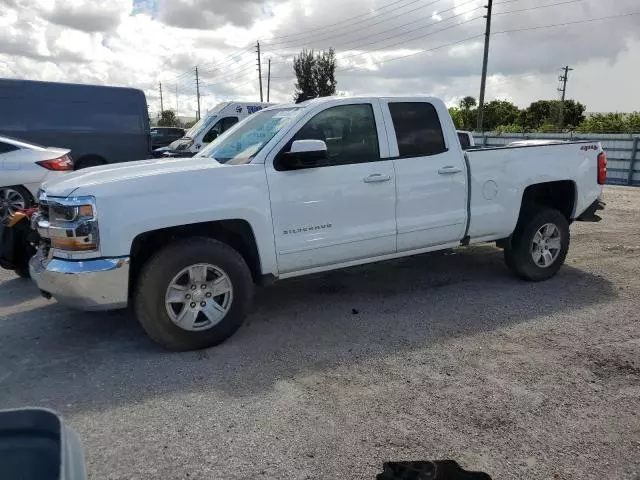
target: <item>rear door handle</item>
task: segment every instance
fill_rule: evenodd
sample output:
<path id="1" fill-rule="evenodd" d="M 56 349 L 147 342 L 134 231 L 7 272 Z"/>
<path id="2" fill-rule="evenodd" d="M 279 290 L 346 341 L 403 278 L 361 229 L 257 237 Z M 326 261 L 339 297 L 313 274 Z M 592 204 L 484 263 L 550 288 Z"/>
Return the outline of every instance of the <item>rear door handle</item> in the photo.
<path id="1" fill-rule="evenodd" d="M 387 175 L 376 173 L 377 174 L 372 174 L 368 176 L 363 179 L 364 183 L 368 183 L 385 182 L 390 180 L 392 178 L 388 175 Z"/>
<path id="2" fill-rule="evenodd" d="M 458 167 L 450 166 L 442 166 L 438 171 L 439 174 L 453 174 L 462 172 L 462 169 Z"/>

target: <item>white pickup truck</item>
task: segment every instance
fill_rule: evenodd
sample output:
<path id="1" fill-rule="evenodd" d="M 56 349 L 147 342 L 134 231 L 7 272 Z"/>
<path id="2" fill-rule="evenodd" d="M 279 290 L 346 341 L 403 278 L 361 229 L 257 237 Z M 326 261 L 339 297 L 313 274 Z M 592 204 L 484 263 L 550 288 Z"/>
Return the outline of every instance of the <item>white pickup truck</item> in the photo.
<path id="1" fill-rule="evenodd" d="M 91 310 L 120 308 L 132 303 L 143 327 L 154 340 L 172 350 L 205 348 L 220 343 L 236 331 L 247 314 L 255 284 L 307 274 L 483 242 L 496 242 L 504 251 L 507 265 L 522 278 L 535 281 L 551 278 L 563 264 L 569 247 L 569 224 L 575 220 L 595 220 L 606 175 L 606 156 L 597 142 L 585 141 L 532 147 L 492 148 L 463 152 L 453 123 L 442 100 L 428 97 L 392 98 L 326 98 L 258 111 L 223 134 L 193 158 L 131 162 L 85 169 L 46 185 L 38 198 L 42 209 L 33 221 L 44 241 L 30 265 L 30 273 L 44 294 L 70 306 Z"/>

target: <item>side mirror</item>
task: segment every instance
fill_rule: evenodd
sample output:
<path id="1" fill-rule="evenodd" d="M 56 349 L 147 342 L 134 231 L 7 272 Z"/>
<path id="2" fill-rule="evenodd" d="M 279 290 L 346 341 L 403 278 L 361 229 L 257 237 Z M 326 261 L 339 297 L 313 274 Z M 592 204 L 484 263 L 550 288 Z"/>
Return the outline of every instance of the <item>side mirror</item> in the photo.
<path id="1" fill-rule="evenodd" d="M 326 165 L 328 157 L 326 143 L 322 140 L 297 140 L 292 143 L 290 151 L 283 154 L 279 161 L 279 170 L 291 170 L 313 168 Z"/>

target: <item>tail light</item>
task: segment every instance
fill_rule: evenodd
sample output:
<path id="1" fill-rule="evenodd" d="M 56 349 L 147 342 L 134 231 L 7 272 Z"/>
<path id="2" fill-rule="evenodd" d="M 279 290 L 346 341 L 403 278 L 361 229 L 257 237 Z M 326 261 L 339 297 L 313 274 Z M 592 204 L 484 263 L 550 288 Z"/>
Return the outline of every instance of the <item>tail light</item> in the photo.
<path id="1" fill-rule="evenodd" d="M 55 159 L 40 161 L 36 162 L 37 164 L 46 169 L 54 171 L 69 171 L 73 170 L 73 163 L 71 157 L 68 155 L 64 155 Z"/>
<path id="2" fill-rule="evenodd" d="M 605 152 L 598 153 L 597 162 L 598 171 L 597 180 L 599 185 L 603 185 L 606 183 L 607 173 L 607 156 Z"/>

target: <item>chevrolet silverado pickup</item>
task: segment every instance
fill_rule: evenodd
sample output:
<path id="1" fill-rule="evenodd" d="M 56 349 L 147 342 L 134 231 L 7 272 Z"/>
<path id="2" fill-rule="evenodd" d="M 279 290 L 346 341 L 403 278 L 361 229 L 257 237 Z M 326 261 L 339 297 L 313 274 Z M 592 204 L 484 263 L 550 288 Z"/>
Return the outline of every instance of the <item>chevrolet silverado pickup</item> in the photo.
<path id="1" fill-rule="evenodd" d="M 39 195 L 40 213 L 32 220 L 43 241 L 30 263 L 30 274 L 44 294 L 70 306 L 90 310 L 121 308 L 132 304 L 145 331 L 157 342 L 173 351 L 203 348 L 221 343 L 238 329 L 249 310 L 254 286 L 264 282 L 483 242 L 494 242 L 503 249 L 507 266 L 520 277 L 533 282 L 548 279 L 559 271 L 569 250 L 569 225 L 576 220 L 596 221 L 606 172 L 606 156 L 598 142 L 580 141 L 551 145 L 490 148 L 463 151 L 454 125 L 442 100 L 429 97 L 328 97 L 291 105 L 273 106 L 253 114 L 218 137 L 193 158 L 130 162 L 86 169 L 45 185 Z"/>

